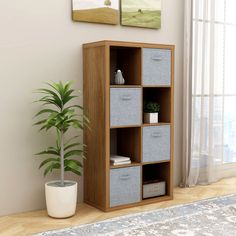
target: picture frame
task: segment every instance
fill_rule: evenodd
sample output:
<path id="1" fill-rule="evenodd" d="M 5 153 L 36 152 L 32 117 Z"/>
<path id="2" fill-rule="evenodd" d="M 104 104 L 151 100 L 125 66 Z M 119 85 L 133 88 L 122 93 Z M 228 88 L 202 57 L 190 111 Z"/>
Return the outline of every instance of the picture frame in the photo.
<path id="1" fill-rule="evenodd" d="M 147 28 L 157 29 L 161 28 L 161 0 L 130 0 L 121 0 L 121 25 L 126 26 L 138 27 Z"/>
<path id="2" fill-rule="evenodd" d="M 95 23 L 108 24 L 117 25 L 119 22 L 119 0 L 72 0 L 72 18 L 74 21 L 87 22 Z"/>

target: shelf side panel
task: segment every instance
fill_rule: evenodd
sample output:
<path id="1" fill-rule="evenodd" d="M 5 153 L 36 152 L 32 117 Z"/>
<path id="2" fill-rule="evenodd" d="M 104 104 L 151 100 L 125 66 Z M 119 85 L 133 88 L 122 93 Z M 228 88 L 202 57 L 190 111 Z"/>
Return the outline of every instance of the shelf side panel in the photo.
<path id="1" fill-rule="evenodd" d="M 107 128 L 106 93 L 106 76 L 106 50 L 105 46 L 101 46 L 97 47 L 84 47 L 83 52 L 83 69 L 84 79 L 83 83 L 84 105 L 84 111 L 90 121 L 90 129 L 85 128 L 84 133 L 84 142 L 86 146 L 86 158 L 84 162 L 84 198 L 85 202 L 92 204 L 100 208 L 106 208 L 107 202 L 107 192 L 108 178 L 106 169 L 108 168 L 106 154 L 107 156 L 106 146 L 107 134 Z"/>

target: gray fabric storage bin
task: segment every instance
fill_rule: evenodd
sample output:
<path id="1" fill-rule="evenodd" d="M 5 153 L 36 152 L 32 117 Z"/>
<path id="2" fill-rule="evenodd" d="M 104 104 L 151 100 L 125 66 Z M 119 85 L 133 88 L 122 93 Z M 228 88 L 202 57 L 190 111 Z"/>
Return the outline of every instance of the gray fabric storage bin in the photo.
<path id="1" fill-rule="evenodd" d="M 141 195 L 140 197 L 141 191 L 141 170 L 140 166 L 136 166 L 138 167 L 132 167 L 113 169 L 110 170 L 110 207 L 113 207 L 125 204 L 128 204 L 138 202 L 141 200 Z"/>
<path id="2" fill-rule="evenodd" d="M 147 198 L 159 196 L 165 195 L 166 191 L 166 183 L 165 181 L 161 181 L 161 182 L 147 184 L 143 184 L 143 197 L 144 199 Z"/>
<path id="3" fill-rule="evenodd" d="M 143 51 L 143 67 L 142 65 L 143 71 L 143 85 L 171 85 L 171 50 L 167 49 L 158 49 L 144 48 Z"/>
<path id="4" fill-rule="evenodd" d="M 136 125 L 140 125 L 142 121 L 141 120 L 141 95 L 142 93 L 140 88 L 111 88 L 110 91 L 110 126 L 123 126 Z"/>
<path id="5" fill-rule="evenodd" d="M 143 162 L 157 162 L 159 161 L 170 160 L 170 125 L 162 125 L 160 126 L 155 126 L 143 127 L 143 141 L 142 145 L 143 155 Z"/>

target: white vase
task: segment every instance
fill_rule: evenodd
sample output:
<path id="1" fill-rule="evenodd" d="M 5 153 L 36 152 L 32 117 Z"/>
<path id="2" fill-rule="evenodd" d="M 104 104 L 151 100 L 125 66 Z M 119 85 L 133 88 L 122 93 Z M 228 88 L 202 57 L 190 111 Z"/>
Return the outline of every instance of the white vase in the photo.
<path id="1" fill-rule="evenodd" d="M 45 189 L 46 203 L 48 215 L 55 218 L 65 218 L 70 217 L 74 215 L 76 211 L 77 197 L 77 182 L 73 181 L 65 181 L 65 186 L 60 186 L 60 182 L 59 180 L 57 181 L 53 181 L 45 183 Z"/>
<path id="2" fill-rule="evenodd" d="M 144 113 L 144 123 L 158 123 L 158 113 Z"/>
<path id="3" fill-rule="evenodd" d="M 121 85 L 125 84 L 125 81 L 123 76 L 121 70 L 117 70 L 117 72 L 115 74 L 115 84 L 117 85 Z"/>

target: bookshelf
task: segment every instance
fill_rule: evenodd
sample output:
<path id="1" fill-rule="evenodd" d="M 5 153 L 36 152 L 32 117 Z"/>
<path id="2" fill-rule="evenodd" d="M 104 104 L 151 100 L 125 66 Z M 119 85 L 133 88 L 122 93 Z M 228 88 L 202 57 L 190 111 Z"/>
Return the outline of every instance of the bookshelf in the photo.
<path id="1" fill-rule="evenodd" d="M 84 162 L 84 201 L 89 204 L 104 211 L 108 211 L 173 199 L 173 157 L 174 143 L 173 139 L 174 123 L 174 45 L 167 45 L 111 41 L 100 41 L 83 45 L 84 109 L 90 120 L 90 129 L 84 129 L 84 142 L 87 146 L 86 160 Z M 143 122 L 143 103 L 150 100 L 157 102 L 162 106 L 159 115 L 159 123 L 153 124 L 147 124 Z M 143 183 L 156 180 L 165 181 L 165 195 L 143 199 Z M 112 154 L 131 157 L 131 164 L 110 166 L 110 158 Z M 125 79 L 125 85 L 114 85 L 114 76 L 117 69 L 121 70 Z"/>

